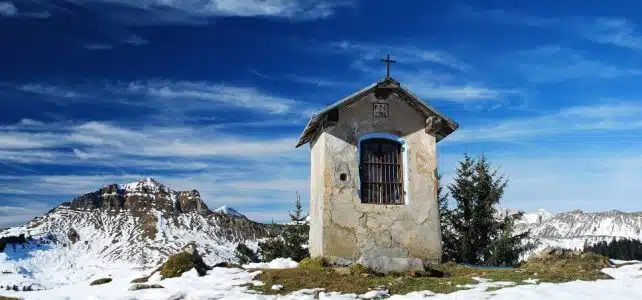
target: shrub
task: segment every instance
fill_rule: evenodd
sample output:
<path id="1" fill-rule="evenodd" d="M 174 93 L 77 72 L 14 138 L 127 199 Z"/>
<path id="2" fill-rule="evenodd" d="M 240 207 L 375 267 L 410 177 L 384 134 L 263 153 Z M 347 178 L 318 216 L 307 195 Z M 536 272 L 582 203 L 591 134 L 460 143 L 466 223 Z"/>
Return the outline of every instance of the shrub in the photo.
<path id="1" fill-rule="evenodd" d="M 165 263 L 160 267 L 160 273 L 163 279 L 177 277 L 181 276 L 183 273 L 195 268 L 199 275 L 200 276 L 204 276 L 209 268 L 204 262 L 202 258 L 196 250 L 195 245 L 191 244 L 189 247 L 178 253 L 169 257 Z"/>
<path id="2" fill-rule="evenodd" d="M 243 265 L 243 264 L 260 262 L 259 261 L 259 259 L 257 253 L 256 253 L 244 244 L 243 243 L 239 243 L 236 248 L 235 256 L 238 261 L 239 264 Z"/>
<path id="3" fill-rule="evenodd" d="M 135 283 L 137 284 L 133 284 L 129 289 L 131 291 L 139 290 L 143 289 L 158 288 L 164 288 L 164 287 L 158 284 L 151 284 Z"/>
<path id="4" fill-rule="evenodd" d="M 180 277 L 183 273 L 188 271 L 195 267 L 192 257 L 189 253 L 185 252 L 180 252 L 180 253 L 170 256 L 161 268 L 160 273 L 163 279 L 167 278 Z"/>
<path id="5" fill-rule="evenodd" d="M 142 277 L 134 279 L 129 283 L 144 283 L 148 281 L 149 277 L 150 276 L 145 276 L 147 277 Z"/>
<path id="6" fill-rule="evenodd" d="M 307 247 L 309 236 L 309 226 L 306 220 L 308 215 L 302 215 L 302 207 L 300 197 L 297 192 L 297 199 L 295 203 L 295 212 L 289 212 L 291 223 L 288 225 L 277 225 L 272 223 L 269 229 L 268 239 L 259 243 L 259 253 L 263 262 L 268 262 L 280 257 L 285 258 L 290 258 L 295 261 L 299 262 L 310 255 Z"/>
<path id="7" fill-rule="evenodd" d="M 299 265 L 300 268 L 313 269 L 320 269 L 326 266 L 325 260 L 322 258 L 312 258 L 309 257 L 302 259 Z"/>
<path id="8" fill-rule="evenodd" d="M 368 271 L 366 267 L 361 264 L 355 263 L 350 266 L 350 274 L 355 275 L 363 274 L 364 273 L 368 273 Z"/>
<path id="9" fill-rule="evenodd" d="M 111 282 L 113 280 L 110 278 L 103 278 L 95 280 L 89 284 L 92 286 L 95 285 L 99 285 Z"/>

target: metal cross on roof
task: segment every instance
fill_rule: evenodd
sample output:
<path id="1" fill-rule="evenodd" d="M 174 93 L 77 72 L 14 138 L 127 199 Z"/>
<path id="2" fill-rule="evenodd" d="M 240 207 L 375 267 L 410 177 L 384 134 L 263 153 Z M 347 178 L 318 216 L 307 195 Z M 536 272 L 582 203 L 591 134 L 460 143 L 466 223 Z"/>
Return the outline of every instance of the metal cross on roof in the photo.
<path id="1" fill-rule="evenodd" d="M 386 58 L 381 60 L 382 62 L 386 63 L 387 71 L 386 79 L 390 77 L 390 65 L 391 63 L 395 63 L 397 62 L 396 60 L 392 60 L 390 59 L 390 55 L 388 54 Z"/>

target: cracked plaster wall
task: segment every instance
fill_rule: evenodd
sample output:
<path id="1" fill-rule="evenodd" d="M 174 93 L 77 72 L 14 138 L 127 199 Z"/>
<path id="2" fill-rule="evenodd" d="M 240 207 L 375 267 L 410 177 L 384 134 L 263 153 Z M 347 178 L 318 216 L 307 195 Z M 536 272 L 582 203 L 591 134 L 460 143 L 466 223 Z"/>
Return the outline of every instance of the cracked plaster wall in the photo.
<path id="1" fill-rule="evenodd" d="M 438 261 L 441 255 L 441 238 L 438 208 L 436 196 L 436 144 L 435 137 L 425 133 L 425 117 L 392 94 L 386 99 L 377 99 L 372 93 L 364 99 L 341 109 L 339 113 L 339 121 L 334 125 L 323 129 L 311 145 L 312 149 L 311 157 L 310 252 L 313 257 L 340 258 L 356 261 L 360 256 L 383 256 L 420 258 L 428 263 Z M 358 182 L 357 143 L 359 136 L 373 132 L 383 132 L 400 136 L 405 140 L 408 160 L 408 184 L 409 202 L 404 205 L 391 205 L 361 204 L 359 195 Z M 375 101 L 389 103 L 389 119 L 373 119 L 373 105 Z M 347 174 L 345 182 L 339 179 L 342 173 Z"/>

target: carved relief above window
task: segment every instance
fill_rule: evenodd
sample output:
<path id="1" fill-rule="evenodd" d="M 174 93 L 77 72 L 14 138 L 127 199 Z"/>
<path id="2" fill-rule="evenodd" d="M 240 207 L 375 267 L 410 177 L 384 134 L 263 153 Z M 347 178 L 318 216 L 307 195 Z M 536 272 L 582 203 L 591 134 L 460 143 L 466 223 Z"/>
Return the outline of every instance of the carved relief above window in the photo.
<path id="1" fill-rule="evenodd" d="M 389 116 L 389 108 L 388 103 L 373 103 L 373 117 L 378 118 L 388 118 Z"/>
<path id="2" fill-rule="evenodd" d="M 402 144 L 393 140 L 382 138 L 373 138 L 362 141 L 360 145 L 360 155 L 359 170 L 360 168 L 361 200 L 362 203 L 380 204 L 404 204 L 403 175 L 403 167 Z"/>

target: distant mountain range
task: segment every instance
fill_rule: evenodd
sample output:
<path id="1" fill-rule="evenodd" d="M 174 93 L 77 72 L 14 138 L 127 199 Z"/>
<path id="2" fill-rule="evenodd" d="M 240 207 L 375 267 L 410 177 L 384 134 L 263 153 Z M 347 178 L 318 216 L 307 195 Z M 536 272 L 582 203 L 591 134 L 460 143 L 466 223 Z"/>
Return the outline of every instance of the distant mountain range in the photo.
<path id="1" fill-rule="evenodd" d="M 581 250 L 586 243 L 593 244 L 602 241 L 609 241 L 614 238 L 619 239 L 624 238 L 642 240 L 642 212 L 629 213 L 615 210 L 603 212 L 585 213 L 579 210 L 556 214 L 550 213 L 542 209 L 533 212 L 525 213 L 516 226 L 516 234 L 527 230 L 531 230 L 531 240 L 539 244 L 534 253 L 548 247 L 558 247 Z M 498 214 L 502 216 L 519 212 L 511 209 L 500 209 Z"/>

